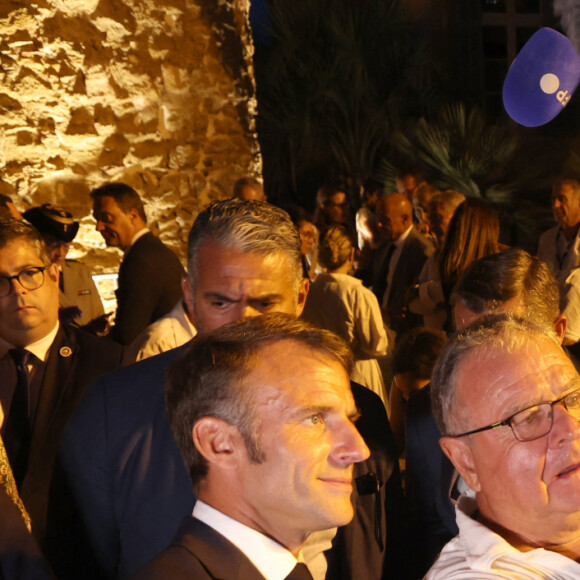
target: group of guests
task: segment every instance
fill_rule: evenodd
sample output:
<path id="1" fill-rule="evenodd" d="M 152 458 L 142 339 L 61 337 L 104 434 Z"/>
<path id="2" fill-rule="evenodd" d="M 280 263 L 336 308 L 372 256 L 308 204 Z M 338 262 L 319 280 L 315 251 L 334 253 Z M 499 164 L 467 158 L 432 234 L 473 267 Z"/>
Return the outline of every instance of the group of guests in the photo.
<path id="1" fill-rule="evenodd" d="M 79 227 L 65 210 L 44 206 L 19 215 L 0 220 L 0 397 L 4 414 L 0 454 L 0 569 L 5 578 L 242 578 L 251 580 L 389 578 L 572 578 L 580 576 L 580 407 L 573 346 L 562 350 L 567 325 L 560 298 L 575 270 L 555 276 L 544 262 L 519 249 L 500 246 L 498 217 L 488 204 L 401 179 L 401 191 L 385 195 L 374 190 L 365 195 L 364 231 L 349 228 L 347 193 L 339 188 L 322 188 L 315 218 L 295 208 L 289 213 L 268 203 L 260 183 L 249 178 L 236 183 L 234 199 L 213 203 L 196 217 L 189 234 L 187 274 L 173 253 L 148 231 L 143 204 L 135 190 L 123 184 L 108 184 L 92 192 L 93 214 L 106 244 L 124 251 L 117 292 L 118 312 L 107 337 L 93 322 L 107 320 L 101 311 L 79 322 L 80 303 L 64 304 L 60 295 L 67 287 L 66 252 Z M 552 203 L 563 234 L 554 236 L 556 261 L 562 267 L 573 250 L 572 206 L 580 208 L 580 186 L 567 198 L 557 182 Z M 407 449 L 405 498 L 398 457 Z M 59 224 L 43 231 L 46 220 Z M 367 239 L 366 257 L 359 249 Z"/>

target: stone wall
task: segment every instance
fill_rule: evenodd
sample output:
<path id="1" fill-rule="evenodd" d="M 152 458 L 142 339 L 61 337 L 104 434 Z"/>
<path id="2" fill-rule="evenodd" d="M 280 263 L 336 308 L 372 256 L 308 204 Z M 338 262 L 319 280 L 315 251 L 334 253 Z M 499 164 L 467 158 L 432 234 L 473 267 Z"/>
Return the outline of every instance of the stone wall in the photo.
<path id="1" fill-rule="evenodd" d="M 47 202 L 67 208 L 82 224 L 71 254 L 82 258 L 95 272 L 116 271 L 121 254 L 105 248 L 101 236 L 94 231 L 89 190 L 110 181 L 122 181 L 134 187 L 146 198 L 150 227 L 184 259 L 187 233 L 195 215 L 213 199 L 229 197 L 234 180 L 245 174 L 260 175 L 261 161 L 254 129 L 254 91 L 251 44 L 247 18 L 249 0 L 3 0 L 0 4 L 0 178 L 0 191 L 10 194 L 20 210 Z"/>

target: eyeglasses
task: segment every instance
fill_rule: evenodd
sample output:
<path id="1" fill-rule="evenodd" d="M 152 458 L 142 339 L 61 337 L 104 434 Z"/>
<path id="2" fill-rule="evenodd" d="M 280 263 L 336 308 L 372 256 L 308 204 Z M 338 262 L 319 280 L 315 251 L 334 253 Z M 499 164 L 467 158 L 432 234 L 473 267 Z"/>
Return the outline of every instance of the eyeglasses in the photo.
<path id="1" fill-rule="evenodd" d="M 546 435 L 551 431 L 553 424 L 553 411 L 552 407 L 557 404 L 562 404 L 575 420 L 580 421 L 580 388 L 555 401 L 538 404 L 519 411 L 513 415 L 502 421 L 477 429 L 456 435 L 449 435 L 452 437 L 461 437 L 505 426 L 510 426 L 514 435 L 519 441 L 530 441 L 541 438 Z"/>
<path id="2" fill-rule="evenodd" d="M 12 276 L 0 276 L 0 298 L 8 296 L 12 290 L 12 280 L 17 280 L 22 287 L 27 290 L 34 290 L 42 286 L 44 282 L 44 273 L 46 269 L 45 267 L 31 267 L 23 270 L 16 275 Z"/>

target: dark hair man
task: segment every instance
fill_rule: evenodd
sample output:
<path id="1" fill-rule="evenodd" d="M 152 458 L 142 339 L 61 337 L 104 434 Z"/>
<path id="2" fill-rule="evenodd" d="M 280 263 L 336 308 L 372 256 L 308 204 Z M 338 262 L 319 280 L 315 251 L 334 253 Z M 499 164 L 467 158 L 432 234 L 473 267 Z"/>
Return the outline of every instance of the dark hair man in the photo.
<path id="1" fill-rule="evenodd" d="M 93 214 L 96 221 L 96 230 L 100 232 L 108 246 L 120 248 L 125 254 L 119 270 L 118 287 L 116 291 L 117 305 L 115 324 L 111 331 L 111 335 L 114 340 L 125 345 L 130 344 L 142 330 L 169 312 L 181 298 L 181 279 L 184 274 L 184 270 L 174 253 L 147 229 L 147 220 L 142 200 L 134 189 L 123 183 L 112 183 L 93 190 L 90 195 L 93 200 Z"/>
<path id="2" fill-rule="evenodd" d="M 367 458 L 369 451 L 353 423 L 358 414 L 350 388 L 349 375 L 353 362 L 349 349 L 338 337 L 285 314 L 269 314 L 229 325 L 194 340 L 184 356 L 171 365 L 166 395 L 169 424 L 188 467 L 198 498 L 192 516 L 187 516 L 174 543 L 133 577 L 150 579 L 171 577 L 196 578 L 263 578 L 273 569 L 284 579 L 298 563 L 302 546 L 310 533 L 349 523 L 354 513 L 351 502 L 353 465 Z"/>
<path id="3" fill-rule="evenodd" d="M 62 432 L 67 422 L 83 396 L 87 384 L 97 376 L 121 365 L 122 347 L 108 341 L 104 342 L 75 328 L 58 325 L 59 300 L 58 268 L 51 263 L 45 244 L 39 233 L 27 222 L 12 219 L 0 222 L 0 401 L 6 417 L 1 432 L 20 495 L 31 517 L 33 534 L 42 542 L 44 538 L 49 487 Z"/>
<path id="4" fill-rule="evenodd" d="M 188 348 L 184 346 L 130 366 L 95 383 L 67 431 L 62 448 L 63 459 L 95 559 L 81 557 L 73 570 L 60 571 L 60 578 L 124 577 L 141 567 L 169 544 L 184 516 L 191 514 L 196 499 L 180 453 L 169 429 L 164 405 L 164 383 L 168 364 Z M 299 316 L 303 309 L 309 282 L 302 277 L 299 235 L 286 212 L 265 202 L 243 202 L 234 199 L 214 203 L 198 215 L 189 234 L 188 281 L 183 291 L 200 336 L 237 320 L 277 312 Z M 328 562 L 328 578 L 359 577 L 379 578 L 397 556 L 396 533 L 386 535 L 391 516 L 396 517 L 400 489 L 393 441 L 384 409 L 376 395 L 361 386 L 353 385 L 353 396 L 363 415 L 356 425 L 373 455 L 356 466 L 357 490 L 354 497 L 356 517 L 348 526 L 318 535 L 318 542 L 305 557 L 318 571 L 318 577 L 323 577 Z M 67 544 L 72 546 L 82 538 L 76 533 Z M 326 560 L 321 552 L 332 546 Z"/>
<path id="5" fill-rule="evenodd" d="M 94 283 L 89 269 L 81 262 L 66 259 L 71 243 L 76 236 L 79 228 L 79 222 L 74 220 L 72 214 L 60 208 L 47 204 L 31 208 L 24 213 L 23 217 L 37 229 L 42 236 L 47 246 L 51 262 L 58 266 L 60 275 L 59 284 L 60 319 L 64 322 L 73 323 L 77 326 L 83 326 L 104 315 L 104 309 L 97 289 Z M 98 325 L 97 320 L 93 324 Z"/>

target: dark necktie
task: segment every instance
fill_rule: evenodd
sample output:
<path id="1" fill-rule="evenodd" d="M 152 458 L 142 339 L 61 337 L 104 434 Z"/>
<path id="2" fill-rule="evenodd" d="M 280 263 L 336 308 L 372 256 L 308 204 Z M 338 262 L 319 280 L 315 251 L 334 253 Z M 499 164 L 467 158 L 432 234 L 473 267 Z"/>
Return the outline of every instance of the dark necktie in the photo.
<path id="1" fill-rule="evenodd" d="M 387 280 L 389 272 L 390 263 L 396 247 L 394 243 L 390 243 L 387 250 L 379 271 L 374 292 L 380 305 L 382 305 L 383 298 L 387 288 Z"/>
<path id="2" fill-rule="evenodd" d="M 14 392 L 4 431 L 4 440 L 7 453 L 18 489 L 23 481 L 27 466 L 31 435 L 29 404 L 29 374 L 27 365 L 32 354 L 24 349 L 10 349 L 9 354 L 13 359 L 16 366 L 17 383 Z"/>
<path id="3" fill-rule="evenodd" d="M 314 580 L 310 572 L 307 567 L 304 563 L 297 563 L 296 565 L 290 573 L 286 578 L 286 580 Z"/>

